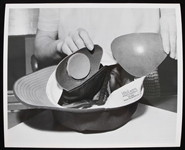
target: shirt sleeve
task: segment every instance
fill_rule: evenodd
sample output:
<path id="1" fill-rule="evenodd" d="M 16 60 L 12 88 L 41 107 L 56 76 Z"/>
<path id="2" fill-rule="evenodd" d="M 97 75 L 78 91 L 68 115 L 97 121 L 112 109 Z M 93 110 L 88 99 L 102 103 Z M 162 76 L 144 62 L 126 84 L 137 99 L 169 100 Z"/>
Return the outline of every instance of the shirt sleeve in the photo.
<path id="1" fill-rule="evenodd" d="M 38 29 L 40 30 L 47 31 L 56 31 L 58 30 L 59 16 L 59 9 L 53 8 L 41 8 L 39 11 L 38 25 Z"/>

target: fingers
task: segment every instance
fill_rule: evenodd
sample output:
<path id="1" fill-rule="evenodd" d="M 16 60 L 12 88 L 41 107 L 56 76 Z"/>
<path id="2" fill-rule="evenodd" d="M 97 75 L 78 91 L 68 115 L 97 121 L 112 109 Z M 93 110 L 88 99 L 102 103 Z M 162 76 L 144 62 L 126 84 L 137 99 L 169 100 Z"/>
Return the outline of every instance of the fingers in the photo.
<path id="1" fill-rule="evenodd" d="M 172 35 L 170 35 L 170 49 L 171 47 L 170 56 L 171 58 L 176 59 L 176 36 Z"/>
<path id="2" fill-rule="evenodd" d="M 66 54 L 68 55 L 72 54 L 72 52 L 70 48 L 68 47 L 69 46 L 64 43 L 62 47 L 62 51 Z"/>
<path id="3" fill-rule="evenodd" d="M 72 53 L 73 52 L 74 52 L 78 50 L 78 48 L 75 44 L 72 38 L 71 37 L 67 37 L 65 40 L 65 44 L 68 46 Z"/>
<path id="4" fill-rule="evenodd" d="M 161 20 L 160 23 L 160 28 L 161 32 L 160 30 L 161 34 L 162 40 L 164 50 L 166 54 L 169 54 L 170 50 L 169 34 L 168 32 L 169 28 L 168 30 L 168 24 L 165 20 Z"/>
<path id="5" fill-rule="evenodd" d="M 86 30 L 85 30 L 81 28 L 78 29 L 79 35 L 83 41 L 85 45 L 89 50 L 93 50 L 94 48 L 93 42 L 92 41 L 90 37 L 89 36 L 89 35 Z"/>
<path id="6" fill-rule="evenodd" d="M 85 29 L 79 28 L 79 29 L 75 31 L 71 31 L 69 34 L 69 35 L 73 41 L 76 45 L 78 49 L 80 49 L 86 46 L 89 50 L 93 50 L 94 48 L 93 42 L 92 41 L 90 37 L 89 36 L 89 35 Z"/>
<path id="7" fill-rule="evenodd" d="M 58 48 L 60 52 L 61 51 L 68 55 L 69 55 L 74 52 L 84 47 L 86 47 L 90 50 L 93 50 L 94 48 L 94 47 L 93 43 L 86 30 L 85 30 L 81 28 L 80 28 L 77 30 L 71 31 L 67 37 L 62 41 L 64 42 L 62 42 L 57 45 L 57 50 Z"/>
<path id="8" fill-rule="evenodd" d="M 72 52 L 66 43 L 62 41 L 60 41 L 57 45 L 57 51 L 60 53 L 64 53 L 68 55 L 72 54 Z"/>
<path id="9" fill-rule="evenodd" d="M 78 49 L 80 49 L 86 46 L 85 45 L 85 44 L 81 38 L 78 34 L 76 34 L 73 36 L 73 40 L 76 45 Z"/>
<path id="10" fill-rule="evenodd" d="M 169 54 L 170 57 L 174 59 L 177 59 L 176 44 L 176 38 L 177 40 L 176 33 L 176 23 L 174 19 L 164 18 L 160 20 L 160 25 L 161 35 L 163 43 L 164 51 L 168 54 Z"/>
<path id="11" fill-rule="evenodd" d="M 65 38 L 63 42 L 58 43 L 57 48 L 62 54 L 62 52 L 68 55 L 72 54 L 73 53 L 79 49 L 83 47 L 84 47 L 84 43 L 83 45 L 81 44 L 78 46 L 75 44 L 71 37 L 70 38 L 69 36 Z"/>
<path id="12" fill-rule="evenodd" d="M 176 44 L 177 37 L 176 32 L 176 24 L 175 20 L 170 20 L 169 24 L 170 23 L 169 29 L 170 37 L 170 46 L 171 50 L 170 53 L 170 57 L 174 59 L 177 59 Z"/>

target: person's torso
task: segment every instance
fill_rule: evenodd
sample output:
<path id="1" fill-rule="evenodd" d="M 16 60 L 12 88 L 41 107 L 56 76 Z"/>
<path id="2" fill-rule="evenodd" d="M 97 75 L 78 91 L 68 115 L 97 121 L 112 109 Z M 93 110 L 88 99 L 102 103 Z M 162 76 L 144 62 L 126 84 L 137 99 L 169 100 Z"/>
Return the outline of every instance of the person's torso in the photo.
<path id="1" fill-rule="evenodd" d="M 138 32 L 158 32 L 159 28 L 159 9 L 149 9 L 141 8 L 143 9 L 133 8 L 134 9 L 128 8 L 64 8 L 60 10 L 59 33 L 59 38 L 64 38 L 68 35 L 70 31 L 75 30 L 79 28 L 84 28 L 89 34 L 94 44 L 98 44 L 99 45 L 105 50 L 111 51 L 110 50 L 110 46 L 112 41 L 117 37 L 126 34 Z"/>

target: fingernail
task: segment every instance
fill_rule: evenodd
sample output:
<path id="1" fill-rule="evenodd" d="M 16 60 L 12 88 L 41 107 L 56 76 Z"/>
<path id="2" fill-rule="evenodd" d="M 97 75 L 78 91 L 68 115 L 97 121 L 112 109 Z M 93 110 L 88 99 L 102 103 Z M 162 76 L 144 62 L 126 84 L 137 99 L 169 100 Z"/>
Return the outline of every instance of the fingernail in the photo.
<path id="1" fill-rule="evenodd" d="M 170 57 L 173 59 L 175 59 L 175 55 L 172 53 L 170 53 Z"/>
<path id="2" fill-rule="evenodd" d="M 87 48 L 90 50 L 93 50 L 94 49 L 94 45 L 90 44 L 88 46 L 87 44 Z"/>
<path id="3" fill-rule="evenodd" d="M 178 56 L 177 53 L 175 58 L 177 61 L 178 57 Z"/>
<path id="4" fill-rule="evenodd" d="M 177 56 L 175 56 L 175 60 L 177 60 Z"/>
<path id="5" fill-rule="evenodd" d="M 164 51 L 165 51 L 166 54 L 169 54 L 169 47 L 165 47 Z"/>

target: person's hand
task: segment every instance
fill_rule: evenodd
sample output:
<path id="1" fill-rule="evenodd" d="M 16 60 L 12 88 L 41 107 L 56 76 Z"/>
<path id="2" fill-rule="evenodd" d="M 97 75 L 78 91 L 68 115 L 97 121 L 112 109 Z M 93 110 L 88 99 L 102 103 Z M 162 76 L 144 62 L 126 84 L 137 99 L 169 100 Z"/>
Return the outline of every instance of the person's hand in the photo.
<path id="1" fill-rule="evenodd" d="M 176 25 L 176 21 L 175 10 L 171 9 L 161 9 L 160 27 L 160 31 L 162 39 L 164 50 L 167 54 L 169 54 L 170 57 L 174 59 L 177 59 L 176 42 L 177 36 L 176 30 L 177 32 Z"/>
<path id="2" fill-rule="evenodd" d="M 85 30 L 81 28 L 78 29 L 70 32 L 68 36 L 63 40 L 58 43 L 57 46 L 57 51 L 61 53 L 65 53 L 65 54 L 69 55 L 78 50 L 84 47 L 86 47 L 90 50 L 93 50 L 94 48 L 94 47 L 93 43 L 86 30 Z"/>

